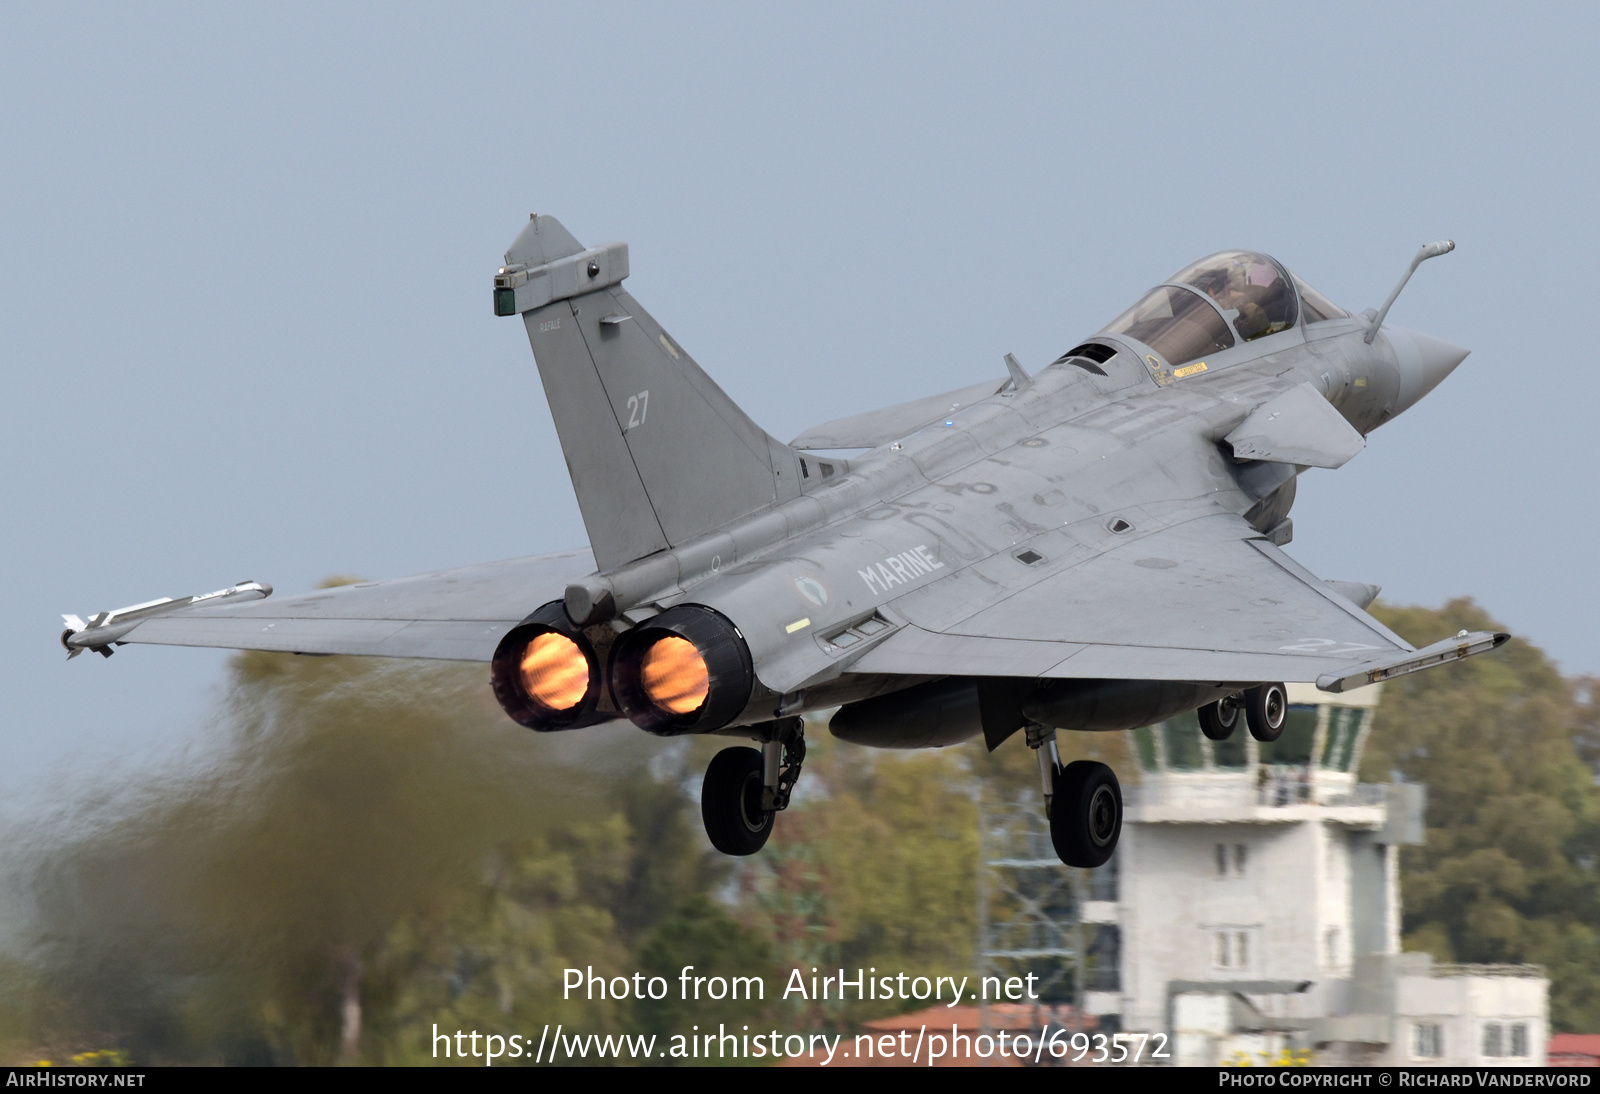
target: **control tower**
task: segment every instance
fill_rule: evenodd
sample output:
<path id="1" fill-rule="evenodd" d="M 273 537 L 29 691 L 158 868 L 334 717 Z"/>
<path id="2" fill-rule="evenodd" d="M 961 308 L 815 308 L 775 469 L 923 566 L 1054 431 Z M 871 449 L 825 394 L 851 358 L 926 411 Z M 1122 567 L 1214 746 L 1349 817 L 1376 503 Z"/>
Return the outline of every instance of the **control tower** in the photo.
<path id="1" fill-rule="evenodd" d="M 1179 1063 L 1269 1062 L 1287 1051 L 1313 1053 L 1319 1063 L 1492 1065 L 1544 1063 L 1548 982 L 1534 966 L 1437 966 L 1427 955 L 1400 953 L 1399 847 L 1424 840 L 1425 787 L 1410 783 L 1360 784 L 1356 774 L 1379 694 L 1376 686 L 1337 696 L 1290 684 L 1288 723 L 1276 742 L 1258 743 L 1241 727 L 1224 743 L 1205 739 L 1192 714 L 1136 731 L 1141 785 L 1125 788 L 1124 831 L 1116 858 L 1116 899 L 1084 902 L 1083 919 L 1111 937 L 1099 949 L 1117 951 L 1116 978 L 1101 977 L 1084 999 L 1085 1008 L 1131 1031 L 1169 1034 Z"/>

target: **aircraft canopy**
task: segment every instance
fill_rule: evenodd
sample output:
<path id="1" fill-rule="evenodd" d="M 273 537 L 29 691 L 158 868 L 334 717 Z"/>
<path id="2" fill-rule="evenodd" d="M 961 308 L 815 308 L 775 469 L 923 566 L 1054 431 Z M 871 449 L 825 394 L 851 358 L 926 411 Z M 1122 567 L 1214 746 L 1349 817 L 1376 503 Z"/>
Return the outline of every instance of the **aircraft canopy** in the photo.
<path id="1" fill-rule="evenodd" d="M 1301 315 L 1307 323 L 1345 317 L 1350 314 L 1289 273 L 1268 256 L 1248 251 L 1224 251 L 1200 260 L 1177 272 L 1104 329 L 1104 333 L 1125 335 L 1147 344 L 1175 366 L 1294 327 Z"/>
<path id="2" fill-rule="evenodd" d="M 1160 285 L 1105 328 L 1105 333 L 1126 335 L 1151 347 L 1171 364 L 1178 365 L 1232 347 L 1234 339 L 1222 317 L 1199 295 L 1185 288 Z"/>
<path id="3" fill-rule="evenodd" d="M 1297 317 L 1297 298 L 1289 277 L 1271 258 L 1254 252 L 1230 251 L 1216 254 L 1187 266 L 1172 277 L 1171 282 L 1191 286 L 1210 297 L 1229 318 L 1242 341 L 1249 341 L 1285 330 L 1294 325 Z"/>

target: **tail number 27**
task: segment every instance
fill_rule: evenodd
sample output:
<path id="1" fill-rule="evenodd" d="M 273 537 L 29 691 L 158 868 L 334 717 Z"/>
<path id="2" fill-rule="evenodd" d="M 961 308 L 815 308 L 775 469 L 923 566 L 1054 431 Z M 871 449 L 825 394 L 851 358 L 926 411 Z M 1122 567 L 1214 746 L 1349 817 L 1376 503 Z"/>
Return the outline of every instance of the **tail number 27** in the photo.
<path id="1" fill-rule="evenodd" d="M 623 431 L 626 432 L 644 424 L 647 416 L 649 393 L 646 389 L 634 395 L 630 395 L 627 400 L 628 419 Z"/>

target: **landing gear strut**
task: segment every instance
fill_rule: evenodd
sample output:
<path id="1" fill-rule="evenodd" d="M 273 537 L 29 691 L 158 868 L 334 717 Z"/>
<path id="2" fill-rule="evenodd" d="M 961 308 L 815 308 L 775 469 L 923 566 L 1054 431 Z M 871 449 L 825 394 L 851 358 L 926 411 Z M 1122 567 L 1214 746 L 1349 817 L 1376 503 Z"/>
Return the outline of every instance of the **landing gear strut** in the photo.
<path id="1" fill-rule="evenodd" d="M 1060 860 L 1068 866 L 1094 868 L 1102 865 L 1109 860 L 1119 841 L 1123 810 L 1119 783 L 1110 766 L 1094 761 L 1077 761 L 1062 767 L 1054 729 L 1030 725 L 1026 731 L 1028 745 L 1035 749 L 1038 758 L 1053 846 Z"/>
<path id="2" fill-rule="evenodd" d="M 726 855 L 746 856 L 761 850 L 771 833 L 777 812 L 787 808 L 794 785 L 798 779 L 806 749 L 803 719 L 794 717 L 749 727 L 763 748 L 735 747 L 720 751 L 709 764 L 702 786 L 701 814 L 707 835 L 714 847 Z"/>

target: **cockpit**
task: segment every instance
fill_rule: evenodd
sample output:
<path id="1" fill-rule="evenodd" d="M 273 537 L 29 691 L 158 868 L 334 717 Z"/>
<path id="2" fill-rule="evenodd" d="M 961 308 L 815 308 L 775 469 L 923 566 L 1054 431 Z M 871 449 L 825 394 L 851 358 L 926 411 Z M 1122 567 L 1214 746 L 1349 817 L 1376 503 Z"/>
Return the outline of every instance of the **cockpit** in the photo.
<path id="1" fill-rule="evenodd" d="M 1185 267 L 1104 328 L 1102 333 L 1132 338 L 1154 349 L 1168 364 L 1177 366 L 1290 329 L 1303 317 L 1307 324 L 1349 315 L 1295 277 L 1268 256 L 1243 250 L 1218 253 Z"/>

